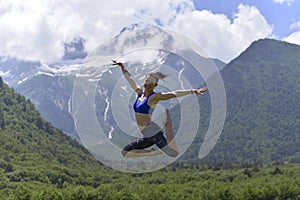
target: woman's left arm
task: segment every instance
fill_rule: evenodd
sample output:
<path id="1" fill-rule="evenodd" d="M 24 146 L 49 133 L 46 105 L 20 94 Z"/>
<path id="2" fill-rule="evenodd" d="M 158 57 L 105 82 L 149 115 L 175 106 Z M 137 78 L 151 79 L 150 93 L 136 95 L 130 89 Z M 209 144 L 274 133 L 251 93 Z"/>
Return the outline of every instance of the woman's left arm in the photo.
<path id="1" fill-rule="evenodd" d="M 157 94 L 155 99 L 158 101 L 161 100 L 167 100 L 169 99 L 181 97 L 192 94 L 196 94 L 203 95 L 203 93 L 207 91 L 208 89 L 207 87 L 203 87 L 199 89 L 185 90 L 178 90 L 171 92 Z"/>

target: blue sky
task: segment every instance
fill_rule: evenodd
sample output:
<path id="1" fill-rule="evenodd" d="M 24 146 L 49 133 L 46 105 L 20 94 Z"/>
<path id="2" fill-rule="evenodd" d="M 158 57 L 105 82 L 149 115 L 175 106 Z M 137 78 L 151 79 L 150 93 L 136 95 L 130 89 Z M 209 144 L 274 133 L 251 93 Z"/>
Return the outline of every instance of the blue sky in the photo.
<path id="1" fill-rule="evenodd" d="M 277 2 L 273 0 L 246 0 L 242 1 L 234 0 L 193 0 L 196 10 L 210 10 L 215 13 L 225 14 L 228 18 L 232 18 L 233 13 L 237 12 L 237 8 L 240 3 L 245 4 L 256 7 L 270 24 L 274 25 L 274 29 L 273 34 L 279 39 L 289 36 L 293 31 L 290 27 L 294 22 L 300 21 L 300 0 L 288 1 L 281 1 L 281 3 Z M 300 29 L 300 27 L 297 28 Z"/>
<path id="2" fill-rule="evenodd" d="M 78 36 L 86 39 L 85 50 L 89 53 L 104 41 L 119 33 L 123 28 L 132 24 L 141 22 L 156 25 L 179 32 L 194 40 L 206 51 L 208 56 L 228 62 L 236 57 L 249 46 L 252 42 L 262 38 L 272 38 L 300 45 L 300 0 L 247 0 L 243 1 L 233 0 L 112 0 L 50 0 L 25 0 L 0 0 L 0 7 L 0 52 L 0 56 L 9 56 L 24 60 L 40 61 L 47 64 L 61 59 L 64 53 L 64 43 L 71 41 Z"/>

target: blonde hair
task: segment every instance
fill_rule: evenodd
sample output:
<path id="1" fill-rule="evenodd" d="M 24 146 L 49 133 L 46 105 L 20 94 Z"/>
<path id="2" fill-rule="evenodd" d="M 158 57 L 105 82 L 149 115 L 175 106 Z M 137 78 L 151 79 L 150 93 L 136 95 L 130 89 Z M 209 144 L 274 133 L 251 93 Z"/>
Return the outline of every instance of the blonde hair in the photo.
<path id="1" fill-rule="evenodd" d="M 147 74 L 147 76 L 151 76 L 155 78 L 156 82 L 157 84 L 159 80 L 163 80 L 169 75 L 165 74 L 164 74 L 160 72 L 154 72 Z"/>

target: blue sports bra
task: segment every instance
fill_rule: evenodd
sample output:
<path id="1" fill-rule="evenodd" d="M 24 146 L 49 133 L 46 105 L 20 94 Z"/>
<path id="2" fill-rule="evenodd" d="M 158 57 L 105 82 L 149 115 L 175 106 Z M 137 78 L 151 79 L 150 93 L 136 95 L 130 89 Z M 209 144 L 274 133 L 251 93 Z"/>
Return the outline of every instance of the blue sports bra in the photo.
<path id="1" fill-rule="evenodd" d="M 152 92 L 151 94 L 147 96 L 141 101 L 137 100 L 145 93 L 140 93 L 137 97 L 135 102 L 133 106 L 135 112 L 137 113 L 148 114 L 152 114 L 154 110 L 154 109 L 149 106 L 148 104 L 148 100 L 151 95 L 155 93 L 156 92 Z"/>

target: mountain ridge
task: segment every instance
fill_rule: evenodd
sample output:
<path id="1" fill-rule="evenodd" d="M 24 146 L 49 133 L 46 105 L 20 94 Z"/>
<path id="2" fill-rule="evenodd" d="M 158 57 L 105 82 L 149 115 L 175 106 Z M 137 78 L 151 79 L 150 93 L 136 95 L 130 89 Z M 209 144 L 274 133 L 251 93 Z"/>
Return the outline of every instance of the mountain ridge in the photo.
<path id="1" fill-rule="evenodd" d="M 204 160 L 209 161 L 218 160 L 224 162 L 259 162 L 294 161 L 299 160 L 300 152 L 298 147 L 300 128 L 298 124 L 300 124 L 300 104 L 297 99 L 300 99 L 300 80 L 299 76 L 300 70 L 300 46 L 287 43 L 271 39 L 263 39 L 255 42 L 250 46 L 236 58 L 226 65 L 220 72 L 223 79 L 226 91 L 227 101 L 227 114 L 222 134 L 213 150 Z M 201 102 L 204 108 L 209 106 L 209 95 Z M 199 148 L 202 140 L 198 138 L 196 146 Z M 201 126 L 207 127 L 208 122 L 204 120 Z M 205 132 L 205 128 L 201 128 L 198 134 Z M 205 117 L 209 117 L 209 110 L 206 110 Z"/>
<path id="2" fill-rule="evenodd" d="M 256 58 L 257 61 L 261 60 L 268 61 L 272 61 L 277 59 L 288 58 L 285 56 L 290 55 L 291 55 L 296 51 L 298 51 L 299 47 L 299 45 L 290 43 L 284 41 L 280 41 L 275 39 L 264 38 L 266 39 L 261 39 L 254 41 L 246 50 L 248 51 L 244 51 L 237 57 L 240 60 L 247 62 L 247 58 Z M 289 57 L 289 59 L 295 59 L 295 57 Z M 273 48 L 268 48 L 271 44 Z M 254 50 L 254 48 L 256 52 L 253 52 L 252 49 Z M 282 58 L 281 55 L 285 55 Z M 265 50 L 267 49 L 268 51 Z"/>

